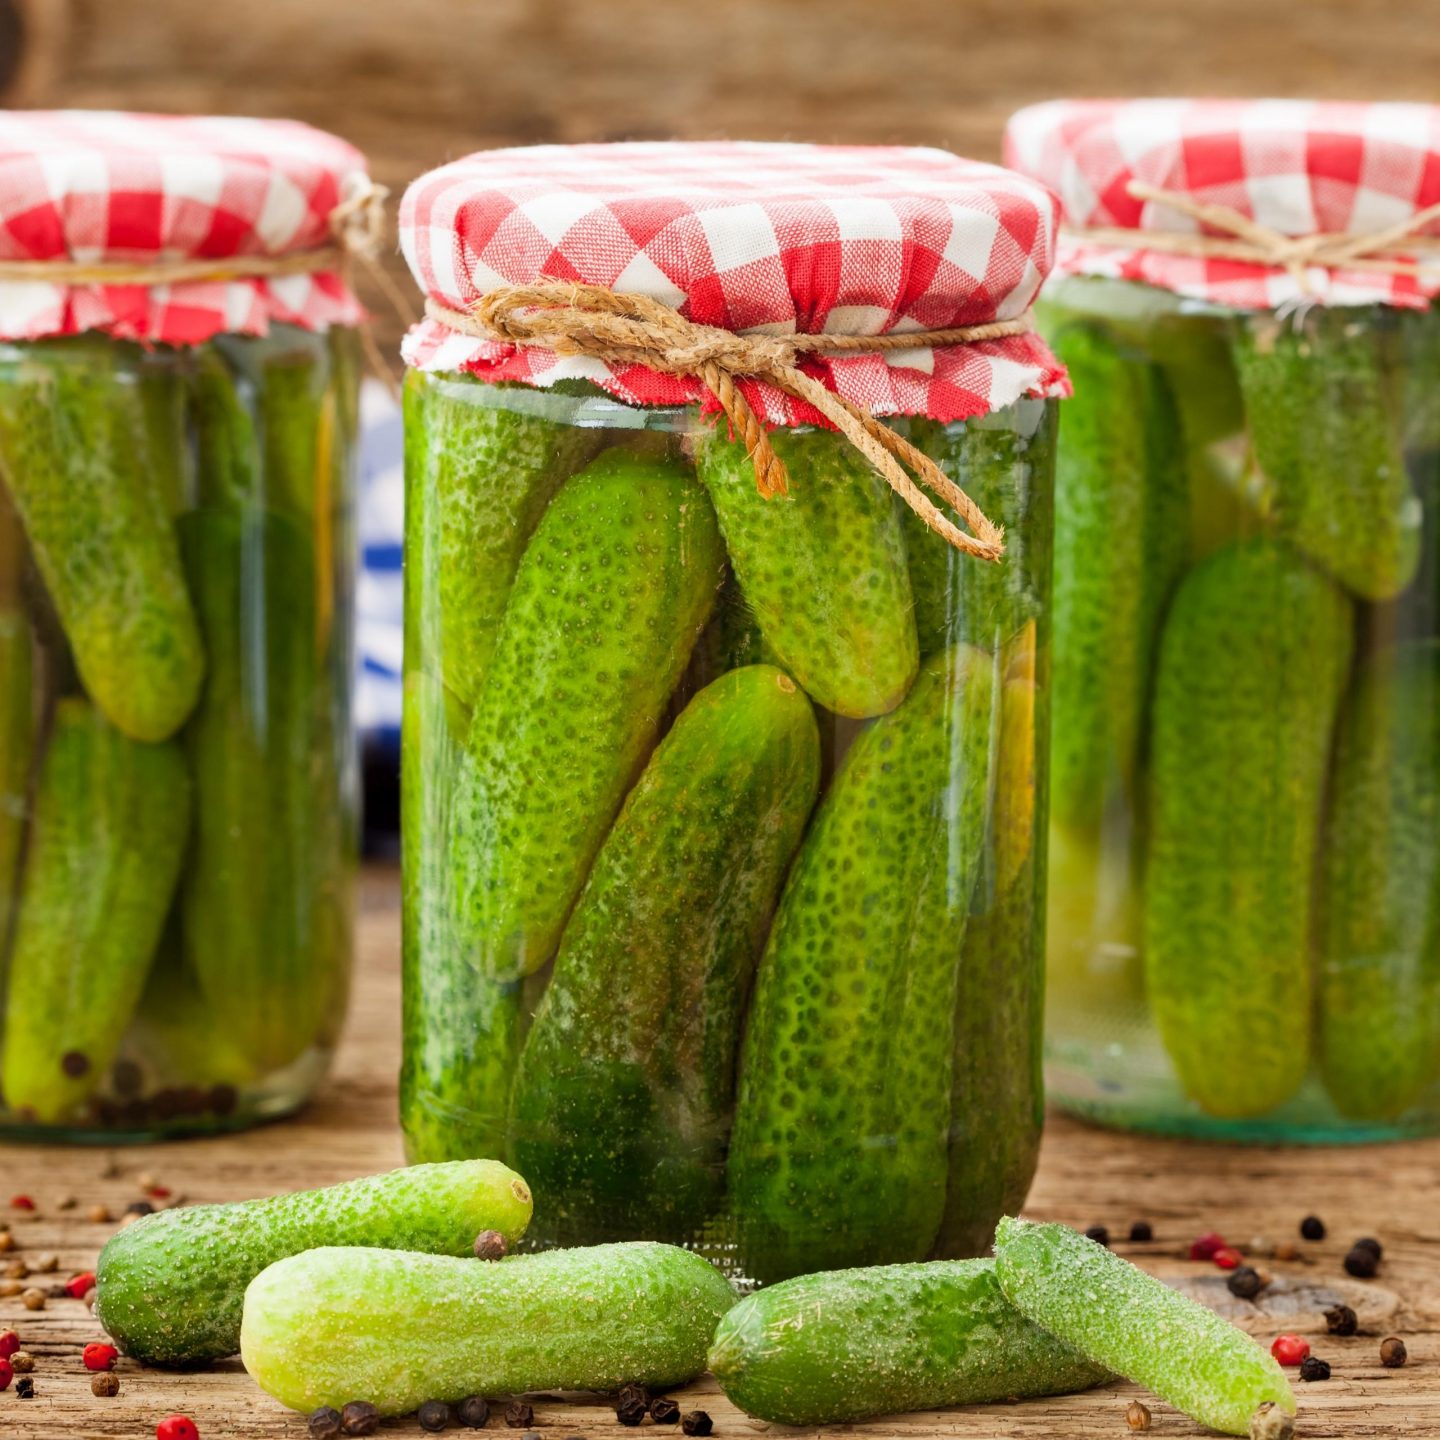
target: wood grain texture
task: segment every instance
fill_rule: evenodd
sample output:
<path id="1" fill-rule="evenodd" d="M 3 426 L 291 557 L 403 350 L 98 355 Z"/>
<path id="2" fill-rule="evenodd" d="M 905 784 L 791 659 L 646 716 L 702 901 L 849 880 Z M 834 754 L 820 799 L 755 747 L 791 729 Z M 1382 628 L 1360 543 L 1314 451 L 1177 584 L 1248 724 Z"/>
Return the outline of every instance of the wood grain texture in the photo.
<path id="1" fill-rule="evenodd" d="M 1158 1238 L 1153 1245 L 1115 1247 L 1161 1274 L 1187 1277 L 1187 1286 L 1267 1341 L 1281 1330 L 1302 1330 L 1335 1368 L 1331 1382 L 1299 1386 L 1304 1437 L 1429 1437 L 1440 1433 L 1440 1140 L 1360 1150 L 1241 1149 L 1119 1136 L 1053 1116 L 1028 1214 L 1081 1226 L 1102 1222 L 1123 1237 L 1133 1218 L 1150 1218 Z M 61 1269 L 47 1284 L 91 1266 L 111 1227 L 89 1223 L 84 1210 L 99 1200 L 117 1214 L 140 1195 L 138 1177 L 146 1172 L 192 1202 L 237 1199 L 330 1183 L 400 1164 L 395 1081 L 398 1060 L 398 884 L 393 871 L 371 870 L 363 891 L 358 980 L 349 1028 L 333 1074 L 310 1109 L 298 1118 L 243 1136 L 110 1151 L 0 1145 L 0 1218 L 10 1218 L 21 1256 L 57 1253 Z M 156 1421 L 174 1410 L 192 1415 L 206 1440 L 228 1437 L 303 1437 L 304 1423 L 257 1391 L 234 1360 L 208 1373 L 175 1375 L 120 1363 L 121 1394 L 107 1401 L 92 1397 L 79 1349 L 100 1333 L 82 1304 L 66 1298 L 33 1315 L 16 1299 L 0 1299 L 0 1328 L 15 1326 L 37 1359 L 35 1400 L 0 1393 L 0 1435 L 7 1440 L 51 1440 L 58 1435 L 120 1440 L 151 1435 Z M 1019 1440 L 1113 1440 L 1125 1434 L 1123 1408 L 1140 1391 L 1122 1384 L 1060 1399 L 905 1416 L 827 1432 L 902 1437 L 1015 1437 Z M 1181 1258 L 1191 1237 L 1212 1227 L 1247 1249 L 1254 1239 L 1298 1241 L 1298 1220 L 1313 1210 L 1327 1219 L 1329 1239 L 1303 1248 L 1303 1262 L 1268 1262 L 1277 1280 L 1260 1307 L 1230 1298 L 1217 1271 Z M 537 1401 L 537 1426 L 558 1436 L 620 1435 L 612 1409 L 593 1396 L 569 1403 Z M 710 1410 L 719 1436 L 814 1433 L 764 1425 L 738 1414 L 707 1379 L 683 1392 L 682 1405 Z M 1380 1277 L 1365 1284 L 1344 1277 L 1339 1261 L 1351 1239 L 1376 1234 L 1386 1245 Z M 1326 1336 L 1321 1311 L 1338 1297 L 1354 1305 L 1368 1334 L 1344 1340 Z M 1398 1372 L 1378 1366 L 1378 1341 L 1391 1332 L 1406 1337 L 1412 1363 Z M 1206 1433 L 1155 1401 L 1156 1433 L 1177 1440 Z M 33 1222 L 3 1208 L 14 1193 L 30 1193 L 41 1206 Z M 382 1432 L 422 1434 L 412 1420 Z M 73 1210 L 57 1208 L 66 1195 L 79 1201 Z"/>

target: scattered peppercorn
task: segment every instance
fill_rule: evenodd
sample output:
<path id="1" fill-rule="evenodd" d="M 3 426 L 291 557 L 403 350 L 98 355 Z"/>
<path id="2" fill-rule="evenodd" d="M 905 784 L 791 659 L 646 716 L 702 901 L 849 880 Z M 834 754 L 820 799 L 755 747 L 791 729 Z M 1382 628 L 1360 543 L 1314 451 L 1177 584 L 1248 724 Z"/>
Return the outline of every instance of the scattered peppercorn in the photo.
<path id="1" fill-rule="evenodd" d="M 1355 1246 L 1347 1254 L 1343 1262 L 1345 1271 L 1353 1277 L 1365 1279 L 1371 1278 L 1376 1274 L 1378 1267 L 1378 1258 L 1374 1251 L 1366 1247 Z"/>
<path id="2" fill-rule="evenodd" d="M 504 1258 L 508 1252 L 508 1243 L 503 1234 L 494 1230 L 483 1230 L 475 1238 L 473 1247 L 476 1258 L 485 1261 L 495 1261 Z"/>
<path id="3" fill-rule="evenodd" d="M 425 1431 L 434 1433 L 443 1431 L 450 1425 L 451 1413 L 449 1405 L 442 1401 L 430 1400 L 420 1404 L 417 1415 L 418 1422 Z"/>
<path id="4" fill-rule="evenodd" d="M 1364 1237 L 1354 1242 L 1352 1249 L 1363 1249 L 1371 1251 L 1378 1262 L 1383 1256 L 1383 1248 L 1380 1242 L 1373 1237 Z"/>
<path id="5" fill-rule="evenodd" d="M 190 1418 L 182 1415 L 171 1415 L 160 1421 L 156 1428 L 157 1440 L 198 1440 L 198 1428 Z"/>
<path id="6" fill-rule="evenodd" d="M 87 1292 L 95 1287 L 96 1277 L 94 1271 L 80 1273 L 74 1276 L 66 1283 L 65 1289 L 73 1298 L 83 1299 Z"/>
<path id="7" fill-rule="evenodd" d="M 67 1195 L 58 1202 L 57 1208 L 62 1212 L 74 1210 L 78 1205 L 78 1198 L 72 1195 Z"/>
<path id="8" fill-rule="evenodd" d="M 90 1222 L 98 1224 L 110 1223 L 113 1217 L 108 1208 L 102 1204 L 94 1204 L 87 1210 L 87 1217 Z"/>
<path id="9" fill-rule="evenodd" d="M 628 1400 L 637 1399 L 648 1407 L 650 1396 L 648 1390 L 643 1385 L 636 1383 L 631 1383 L 622 1387 L 617 1394 L 617 1404 Z"/>
<path id="10" fill-rule="evenodd" d="M 21 1348 L 21 1341 L 16 1331 L 8 1328 L 0 1331 L 0 1358 L 8 1358 Z"/>
<path id="11" fill-rule="evenodd" d="M 1189 1249 L 1189 1257 L 1193 1260 L 1209 1260 L 1213 1258 L 1216 1252 L 1226 1247 L 1226 1242 L 1217 1232 L 1206 1232 L 1193 1241 Z"/>
<path id="12" fill-rule="evenodd" d="M 22 1349 L 14 1352 L 10 1357 L 9 1362 L 16 1374 L 32 1373 L 35 1368 L 34 1357 L 27 1351 Z"/>
<path id="13" fill-rule="evenodd" d="M 307 1423 L 309 1433 L 313 1440 L 334 1440 L 341 1432 L 342 1417 L 338 1411 L 330 1407 L 320 1407 L 309 1415 Z"/>
<path id="14" fill-rule="evenodd" d="M 1130 1241 L 1136 1243 L 1145 1243 L 1153 1240 L 1153 1228 L 1149 1221 L 1139 1220 L 1132 1223 L 1129 1233 Z"/>
<path id="15" fill-rule="evenodd" d="M 68 1291 L 65 1285 L 61 1284 L 53 1284 L 47 1288 L 46 1292 L 47 1298 L 54 1299 L 63 1299 L 68 1298 Z"/>
<path id="16" fill-rule="evenodd" d="M 0 1392 L 8 1389 L 14 1376 L 14 1371 L 11 1361 L 0 1357 Z"/>
<path id="17" fill-rule="evenodd" d="M 39 1289 L 31 1288 L 25 1290 L 21 1295 L 22 1302 L 28 1310 L 39 1311 L 45 1308 L 46 1300 L 45 1294 Z"/>
<path id="18" fill-rule="evenodd" d="M 470 1428 L 483 1428 L 489 1417 L 489 1405 L 483 1396 L 473 1395 L 462 1400 L 457 1407 L 457 1416 L 460 1423 Z"/>
<path id="19" fill-rule="evenodd" d="M 83 1364 L 88 1371 L 108 1371 L 112 1369 L 118 1357 L 118 1350 L 111 1344 L 100 1342 L 92 1342 L 85 1346 L 82 1355 Z"/>
<path id="20" fill-rule="evenodd" d="M 525 1429 L 534 1424 L 534 1414 L 533 1407 L 528 1401 L 512 1401 L 507 1407 L 505 1414 L 505 1423 L 509 1428 Z"/>
<path id="21" fill-rule="evenodd" d="M 141 1199 L 130 1203 L 126 1208 L 125 1215 L 144 1216 L 154 1213 L 155 1207 L 150 1201 Z"/>
<path id="22" fill-rule="evenodd" d="M 1247 1265 L 1242 1265 L 1231 1272 L 1226 1280 L 1228 1291 L 1239 1298 L 1252 1299 L 1264 1288 L 1259 1272 Z"/>
<path id="23" fill-rule="evenodd" d="M 1291 1242 L 1286 1241 L 1277 1244 L 1274 1251 L 1274 1258 L 1281 1261 L 1293 1261 L 1299 1258 L 1299 1249 Z"/>
<path id="24" fill-rule="evenodd" d="M 91 1379 L 91 1390 L 96 1397 L 111 1398 L 118 1394 L 120 1386 L 118 1377 L 110 1371 L 94 1374 Z"/>
<path id="25" fill-rule="evenodd" d="M 1138 1401 L 1131 1401 L 1127 1407 L 1125 1414 L 1127 1427 L 1133 1432 L 1149 1431 L 1151 1424 L 1151 1414 L 1148 1408 L 1142 1403 Z"/>
<path id="26" fill-rule="evenodd" d="M 23 1400 L 33 1399 L 36 1394 L 32 1377 L 26 1376 L 16 1380 L 15 1389 L 17 1398 Z"/>
<path id="27" fill-rule="evenodd" d="M 616 1409 L 617 1420 L 622 1426 L 635 1427 L 641 1425 L 648 1412 L 648 1406 L 646 1402 L 637 1397 L 632 1396 L 618 1402 Z"/>
<path id="28" fill-rule="evenodd" d="M 1391 1336 L 1385 1339 L 1382 1343 L 1380 1349 L 1380 1360 L 1382 1365 L 1387 1368 L 1401 1368 L 1407 1363 L 1408 1353 L 1404 1342 L 1400 1338 Z"/>
<path id="29" fill-rule="evenodd" d="M 36 1259 L 34 1268 L 37 1273 L 53 1273 L 59 1268 L 59 1257 L 52 1253 L 44 1253 Z"/>
<path id="30" fill-rule="evenodd" d="M 7 1230 L 0 1230 L 0 1253 L 6 1253 L 11 1251 L 15 1248 L 16 1243 L 11 1232 Z"/>
<path id="31" fill-rule="evenodd" d="M 1294 1440 L 1294 1422 L 1292 1417 L 1272 1400 L 1261 1404 L 1251 1417 L 1249 1430 L 1250 1440 Z"/>
<path id="32" fill-rule="evenodd" d="M 93 1286 L 86 1291 L 83 1297 L 83 1302 L 87 1308 L 93 1311 L 95 1305 L 97 1294 L 97 1289 Z"/>
<path id="33" fill-rule="evenodd" d="M 1103 1225 L 1092 1225 L 1084 1231 L 1086 1238 L 1108 1248 L 1109 1244 L 1109 1235 L 1108 1228 Z"/>
<path id="34" fill-rule="evenodd" d="M 13 1298 L 21 1294 L 25 1287 L 22 1281 L 6 1279 L 0 1281 L 0 1298 Z"/>
<path id="35" fill-rule="evenodd" d="M 1327 1381 L 1331 1375 L 1331 1368 L 1328 1362 L 1318 1357 L 1312 1355 L 1306 1357 L 1302 1362 L 1300 1368 L 1300 1380 L 1307 1382 Z"/>
<path id="36" fill-rule="evenodd" d="M 1239 1250 L 1227 1246 L 1221 1248 L 1215 1252 L 1212 1258 L 1215 1265 L 1222 1270 L 1236 1270 L 1243 1264 L 1244 1257 Z"/>
<path id="37" fill-rule="evenodd" d="M 6 1279 L 24 1279 L 30 1274 L 29 1266 L 22 1260 L 15 1260 L 6 1265 L 4 1273 Z"/>
<path id="38" fill-rule="evenodd" d="M 1319 1241 L 1324 1239 L 1326 1234 L 1326 1228 L 1322 1220 L 1318 1216 L 1310 1215 L 1301 1220 L 1300 1227 L 1301 1238 L 1312 1241 Z"/>
<path id="39" fill-rule="evenodd" d="M 712 1433 L 713 1425 L 712 1419 L 707 1412 L 697 1410 L 685 1414 L 682 1418 L 681 1424 L 682 1432 L 688 1436 L 708 1436 Z"/>
<path id="40" fill-rule="evenodd" d="M 1357 1333 L 1358 1321 L 1356 1313 L 1349 1305 L 1338 1304 L 1324 1312 L 1329 1333 L 1342 1336 L 1352 1336 Z"/>
<path id="41" fill-rule="evenodd" d="M 650 1405 L 650 1412 L 652 1420 L 659 1425 L 670 1425 L 678 1423 L 681 1415 L 679 1403 L 672 1398 L 666 1397 L 660 1397 L 653 1400 Z"/>
<path id="42" fill-rule="evenodd" d="M 1310 1343 L 1301 1336 L 1291 1333 L 1279 1335 L 1271 1345 L 1271 1354 L 1281 1366 L 1299 1366 L 1310 1353 Z"/>
<path id="43" fill-rule="evenodd" d="M 10 1202 L 11 1208 L 20 1211 L 34 1212 L 37 1207 L 32 1197 L 22 1194 L 13 1196 Z"/>
<path id="44" fill-rule="evenodd" d="M 137 1183 L 140 1188 L 145 1191 L 149 1191 L 156 1183 L 155 1177 L 148 1172 L 141 1172 L 137 1177 Z"/>
<path id="45" fill-rule="evenodd" d="M 346 1404 L 341 1411 L 341 1426 L 343 1433 L 349 1436 L 367 1436 L 373 1434 L 379 1428 L 380 1418 L 377 1408 L 369 1402 L 361 1401 L 353 1401 Z"/>

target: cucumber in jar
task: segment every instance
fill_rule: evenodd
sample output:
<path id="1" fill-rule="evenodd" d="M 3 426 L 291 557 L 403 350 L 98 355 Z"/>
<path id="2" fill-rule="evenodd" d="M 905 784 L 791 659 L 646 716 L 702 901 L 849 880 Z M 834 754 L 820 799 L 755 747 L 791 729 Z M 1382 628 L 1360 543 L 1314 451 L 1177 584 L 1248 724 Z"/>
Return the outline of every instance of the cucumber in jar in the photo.
<path id="1" fill-rule="evenodd" d="M 787 675 L 768 665 L 731 670 L 696 695 L 656 751 L 610 831 L 562 939 L 553 975 L 523 1051 L 514 1089 L 510 1155 L 546 1199 L 544 1220 L 548 1237 L 691 1238 L 719 1201 L 743 1006 L 780 888 L 816 798 L 820 765 L 819 735 L 811 703 Z"/>
<path id="2" fill-rule="evenodd" d="M 18 867 L 23 844 L 35 740 L 35 702 L 32 687 L 35 664 L 33 636 L 22 598 L 22 576 L 27 559 L 18 519 L 0 486 L 0 966 L 3 966 L 18 878 Z"/>

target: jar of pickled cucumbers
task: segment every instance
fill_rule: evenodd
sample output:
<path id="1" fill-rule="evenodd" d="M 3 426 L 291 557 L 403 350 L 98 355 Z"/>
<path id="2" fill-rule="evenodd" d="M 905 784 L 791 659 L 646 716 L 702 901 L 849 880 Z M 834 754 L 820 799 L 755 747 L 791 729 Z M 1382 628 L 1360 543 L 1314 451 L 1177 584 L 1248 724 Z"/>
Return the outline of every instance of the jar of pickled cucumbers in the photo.
<path id="1" fill-rule="evenodd" d="M 123 1140 L 234 1127 L 294 1110 L 323 1073 L 344 1013 L 350 961 L 355 792 L 349 722 L 353 530 L 351 500 L 361 309 L 340 275 L 343 244 L 331 216 L 352 213 L 365 185 L 363 159 L 339 139 L 287 122 L 104 114 L 19 112 L 0 116 L 0 973 L 0 1133 L 13 1138 Z"/>
<path id="2" fill-rule="evenodd" d="M 1009 161 L 1059 191 L 1067 224 L 1041 324 L 1074 381 L 1057 457 L 1049 903 L 1049 1094 L 1079 1114 L 1130 1127 L 1243 1140 L 1337 1141 L 1440 1132 L 1440 320 L 1431 302 L 1440 287 L 1432 207 L 1440 198 L 1440 110 L 1425 106 L 1236 102 L 1052 102 L 1014 116 L 1006 139 Z"/>
<path id="3" fill-rule="evenodd" d="M 648 1237 L 692 1244 L 759 1281 L 820 1268 L 980 1252 L 1028 1190 L 1040 1127 L 1039 1055 L 1053 437 L 1062 372 L 1023 318 L 1050 263 L 1055 209 L 1041 186 L 937 151 L 766 145 L 629 144 L 499 151 L 459 160 L 415 182 L 402 206 L 402 246 L 429 305 L 408 341 L 404 767 L 404 1129 L 412 1160 L 503 1155 L 535 1188 L 538 1244 Z"/>

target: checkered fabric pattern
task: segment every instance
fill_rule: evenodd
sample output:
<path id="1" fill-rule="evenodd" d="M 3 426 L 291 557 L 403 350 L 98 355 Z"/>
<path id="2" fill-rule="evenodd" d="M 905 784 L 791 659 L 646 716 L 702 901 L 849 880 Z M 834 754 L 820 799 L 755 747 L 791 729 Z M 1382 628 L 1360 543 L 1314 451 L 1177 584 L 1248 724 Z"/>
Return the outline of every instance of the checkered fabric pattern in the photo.
<path id="1" fill-rule="evenodd" d="M 1156 202 L 1141 202 L 1126 191 L 1133 180 L 1230 208 L 1284 235 L 1377 232 L 1440 200 L 1440 106 L 1394 103 L 1144 99 L 1052 101 L 1028 108 L 1011 117 L 1005 136 L 1005 163 L 1053 188 L 1060 197 L 1066 226 L 1195 232 L 1197 223 Z M 1385 304 L 1421 308 L 1440 291 L 1440 258 L 1427 256 L 1420 276 L 1310 267 L 1303 284 L 1283 269 L 1228 260 L 1193 258 L 1091 243 L 1062 231 L 1055 274 L 1106 276 L 1144 282 L 1189 297 L 1244 309 L 1270 308 L 1302 298 L 1333 305 Z"/>
<path id="2" fill-rule="evenodd" d="M 0 260 L 69 260 L 83 263 L 282 254 L 329 244 L 328 214 L 364 177 L 364 158 L 344 141 L 296 122 L 268 120 L 92 112 L 0 112 Z M 277 321 L 317 330 L 360 321 L 364 311 L 337 274 L 317 273 L 261 279 L 167 285 L 64 285 L 43 281 L 0 281 L 0 338 L 20 340 L 97 330 L 149 342 L 197 343 L 219 332 L 261 333 Z"/>
<path id="3" fill-rule="evenodd" d="M 1058 207 L 1044 188 L 1013 173 L 936 150 L 716 142 L 549 146 L 490 151 L 453 162 L 415 181 L 403 199 L 400 223 L 402 249 L 424 293 L 449 308 L 465 309 L 496 285 L 571 278 L 664 301 L 695 322 L 740 332 L 873 334 L 971 325 L 1021 316 L 1029 308 L 1052 262 Z M 1038 336 L 1025 335 L 977 345 L 805 360 L 804 368 L 844 397 L 877 414 L 926 414 L 945 421 L 987 413 L 1024 395 L 1065 393 L 1065 374 Z M 640 405 L 681 404 L 707 398 L 697 379 L 475 339 L 426 320 L 408 334 L 403 353 L 410 365 L 541 386 L 576 377 L 591 381 L 623 400 Z M 754 411 L 773 425 L 819 421 L 811 407 L 757 381 L 741 384 Z"/>

